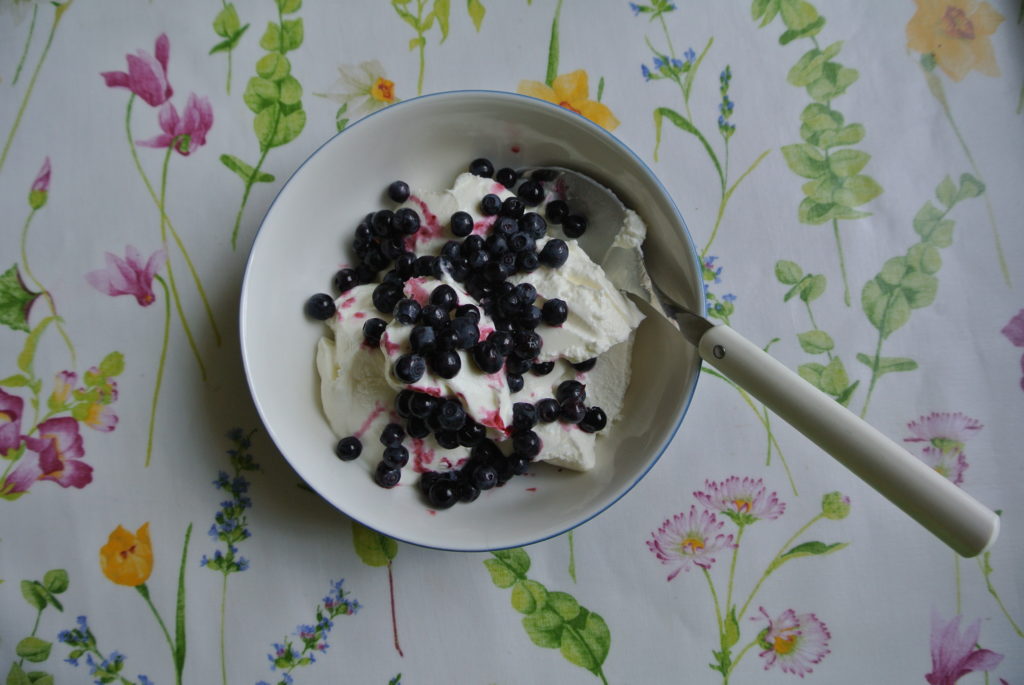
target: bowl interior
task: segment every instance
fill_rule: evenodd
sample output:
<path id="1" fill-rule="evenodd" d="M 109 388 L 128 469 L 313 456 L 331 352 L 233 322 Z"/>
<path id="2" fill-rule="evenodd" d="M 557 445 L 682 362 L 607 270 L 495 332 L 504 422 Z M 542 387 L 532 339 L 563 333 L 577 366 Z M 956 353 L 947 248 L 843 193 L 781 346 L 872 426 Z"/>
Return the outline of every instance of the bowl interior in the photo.
<path id="1" fill-rule="evenodd" d="M 349 249 L 355 227 L 365 213 L 385 206 L 384 188 L 394 179 L 403 179 L 414 188 L 443 189 L 476 157 L 489 157 L 498 166 L 561 166 L 575 169 L 604 182 L 644 218 L 649 230 L 645 252 L 672 266 L 675 290 L 687 293 L 694 310 L 703 311 L 701 279 L 685 224 L 667 193 L 647 167 L 614 137 L 580 116 L 532 98 L 505 93 L 466 91 L 426 96 L 395 105 L 366 118 L 328 141 L 295 172 L 269 209 L 252 248 L 243 285 L 240 316 L 242 352 L 251 392 L 269 433 L 284 456 L 312 488 L 345 514 L 391 537 L 420 545 L 455 550 L 484 550 L 528 544 L 563 532 L 598 514 L 629 490 L 653 465 L 678 428 L 696 382 L 700 362 L 693 348 L 670 341 L 671 327 L 648 317 L 636 334 L 632 377 L 622 415 L 598 444 L 597 467 L 588 473 L 573 473 L 537 463 L 528 474 L 483 495 L 476 502 L 433 514 L 421 499 L 409 471 L 402 486 L 383 490 L 370 480 L 374 457 L 344 463 L 332 456 L 335 439 L 322 412 L 314 358 L 317 341 L 325 329 L 302 314 L 303 303 L 313 292 L 330 292 L 330 279 L 339 267 L 354 261 Z"/>

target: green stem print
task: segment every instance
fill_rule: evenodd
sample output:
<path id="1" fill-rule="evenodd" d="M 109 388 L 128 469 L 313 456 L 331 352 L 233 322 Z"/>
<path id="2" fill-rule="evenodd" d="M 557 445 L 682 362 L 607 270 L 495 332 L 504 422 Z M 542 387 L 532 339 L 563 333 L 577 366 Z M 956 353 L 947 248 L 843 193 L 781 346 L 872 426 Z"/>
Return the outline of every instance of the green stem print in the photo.
<path id="1" fill-rule="evenodd" d="M 936 188 L 936 196 L 943 210 L 928 201 L 913 219 L 913 228 L 920 238 L 904 255 L 887 259 L 878 274 L 862 288 L 861 307 L 869 322 L 878 331 L 872 354 L 858 353 L 855 357 L 871 371 L 859 416 L 866 416 L 874 390 L 880 378 L 888 373 L 912 371 L 918 368 L 917 361 L 906 357 L 888 357 L 882 355 L 883 342 L 908 321 L 913 310 L 929 306 L 935 299 L 938 287 L 937 274 L 943 262 L 938 250 L 952 245 L 954 222 L 946 217 L 960 201 L 982 195 L 985 186 L 971 174 L 962 174 L 958 186 L 948 175 Z M 797 297 L 804 303 L 812 329 L 797 335 L 802 351 L 812 355 L 824 355 L 827 363 L 811 362 L 800 365 L 797 370 L 804 379 L 847 407 L 860 384 L 859 380 L 851 382 L 846 366 L 835 350 L 836 344 L 832 336 L 817 327 L 810 304 L 826 292 L 826 279 L 823 275 L 806 273 L 796 262 L 781 260 L 774 265 L 777 281 L 788 287 L 784 302 Z"/>
<path id="2" fill-rule="evenodd" d="M 990 595 L 994 598 L 1002 613 L 1018 637 L 1024 639 L 1024 631 L 1012 616 L 997 591 L 992 581 L 991 577 L 994 571 L 991 565 L 991 552 L 986 551 L 977 561 L 980 570 L 983 576 L 986 587 Z M 957 559 L 959 563 L 959 557 Z"/>
<path id="3" fill-rule="evenodd" d="M 404 656 L 399 640 L 395 600 L 395 592 L 393 574 L 393 561 L 398 551 L 397 541 L 370 529 L 353 520 L 352 525 L 352 536 L 354 548 L 362 561 L 370 567 L 387 567 L 393 638 L 394 647 L 400 658 Z"/>
<path id="4" fill-rule="evenodd" d="M 232 59 L 233 51 L 250 24 L 241 25 L 234 4 L 221 0 L 222 8 L 213 21 L 213 31 L 223 39 L 210 49 L 209 55 L 225 51 L 227 58 L 226 93 L 230 95 L 231 91 L 232 71 Z"/>
<path id="5" fill-rule="evenodd" d="M 44 611 L 50 606 L 63 613 L 63 606 L 56 596 L 66 591 L 69 584 L 68 573 L 62 569 L 53 569 L 45 573 L 42 581 L 36 580 L 22 580 L 20 585 L 21 593 L 30 606 L 36 609 L 36 616 L 30 634 L 18 641 L 15 647 L 15 654 L 19 660 L 13 661 L 7 675 L 6 683 L 39 683 L 51 685 L 55 682 L 52 675 L 39 670 L 39 666 L 32 666 L 30 671 L 34 677 L 30 680 L 24 669 L 26 660 L 32 664 L 41 664 L 49 658 L 53 646 L 51 642 L 37 636 L 39 627 Z"/>
<path id="6" fill-rule="evenodd" d="M 162 165 L 161 184 L 159 196 L 142 165 L 132 131 L 132 114 L 137 95 L 132 93 L 127 103 L 125 118 L 125 132 L 130 152 L 136 169 L 146 189 L 160 216 L 160 236 L 166 252 L 167 248 L 167 232 L 169 231 L 185 261 L 202 303 L 217 346 L 221 346 L 221 335 L 204 287 L 188 251 L 166 211 L 166 193 L 167 171 L 171 152 L 175 146 L 169 146 Z M 188 322 L 184 315 L 173 271 L 171 255 L 167 253 L 168 276 L 174 303 L 183 327 L 200 369 L 202 377 L 206 377 L 204 365 L 198 351 Z"/>
<path id="7" fill-rule="evenodd" d="M 54 299 L 50 291 L 44 287 L 37 277 L 32 273 L 27 254 L 27 241 L 30 225 L 39 208 L 33 206 L 23 226 L 20 243 L 21 257 L 21 264 L 26 274 L 46 301 L 55 325 L 67 347 L 72 367 L 76 367 L 76 354 L 74 346 L 64 326 L 64 321 L 58 314 Z"/>
<path id="8" fill-rule="evenodd" d="M 849 499 L 837 492 L 826 494 L 822 500 L 821 510 L 786 540 L 771 559 L 741 605 L 736 602 L 736 569 L 745 532 L 757 522 L 776 520 L 785 513 L 786 505 L 778 500 L 775 492 L 769 493 L 761 479 L 732 477 L 720 482 L 706 481 L 704 490 L 693 493 L 702 508 L 695 505 L 665 521 L 647 542 L 648 548 L 661 563 L 673 567 L 667 581 L 675 579 L 681 572 L 699 569 L 706 581 L 715 614 L 718 648 L 712 650 L 714 661 L 708 666 L 721 675 L 723 685 L 727 685 L 737 666 L 752 647 L 761 646 L 766 670 L 781 662 L 783 670 L 802 676 L 812 671 L 810 666 L 828 654 L 829 634 L 825 625 L 813 614 L 797 614 L 791 608 L 773 618 L 761 607 L 760 612 L 769 624 L 734 655 L 733 651 L 740 642 L 747 618 L 758 618 L 747 613 L 766 579 L 786 563 L 797 558 L 827 555 L 846 547 L 848 543 L 797 542 L 816 523 L 824 519 L 839 520 L 847 516 L 850 509 Z M 717 555 L 732 551 L 725 584 L 724 603 L 712 573 Z M 795 639 L 801 639 L 800 650 L 806 658 L 799 662 L 793 661 Z M 728 518 L 736 527 L 735 533 L 723 532 Z"/>
<path id="9" fill-rule="evenodd" d="M 234 428 L 227 435 L 234 445 L 227 452 L 230 458 L 232 474 L 220 470 L 214 484 L 217 489 L 229 495 L 230 499 L 222 501 L 209 531 L 210 535 L 223 544 L 225 549 L 216 549 L 211 557 L 202 555 L 200 566 L 222 574 L 219 626 L 219 644 L 222 685 L 228 684 L 225 644 L 225 637 L 228 579 L 230 575 L 246 571 L 249 567 L 249 560 L 239 554 L 239 544 L 251 536 L 248 526 L 247 510 L 253 505 L 248 495 L 249 481 L 243 476 L 244 472 L 260 470 L 249 451 L 255 429 L 245 433 L 239 428 Z"/>
<path id="10" fill-rule="evenodd" d="M 256 62 L 256 76 L 250 78 L 243 94 L 243 101 L 255 115 L 253 129 L 259 145 L 260 154 L 256 165 L 252 166 L 231 155 L 221 154 L 220 161 L 241 178 L 244 184 L 242 199 L 231 234 L 232 249 L 236 249 L 239 230 L 246 205 L 253 185 L 259 182 L 274 182 L 274 176 L 260 170 L 270 150 L 285 145 L 298 137 L 306 125 L 306 114 L 302 107 L 302 86 L 291 73 L 291 64 L 286 54 L 301 46 L 304 38 L 303 18 L 285 19 L 286 15 L 295 14 L 301 7 L 301 0 L 275 0 L 278 16 L 278 22 L 269 22 L 259 44 L 267 53 Z"/>
<path id="11" fill-rule="evenodd" d="M 24 114 L 51 46 L 61 20 L 74 1 L 68 0 L 63 3 L 54 2 L 54 15 L 45 45 L 33 71 L 12 125 L 6 138 L 0 157 L 0 174 L 2 171 L 11 146 Z"/>
<path id="12" fill-rule="evenodd" d="M 422 95 L 425 66 L 426 33 L 432 28 L 436 20 L 441 35 L 440 44 L 444 43 L 448 36 L 449 30 L 450 8 L 450 0 L 433 0 L 430 10 L 427 12 L 428 0 L 391 0 L 391 5 L 398 16 L 416 31 L 416 37 L 409 40 L 409 51 L 417 50 L 419 64 L 417 84 L 417 95 Z M 470 3 L 470 15 L 474 13 L 473 7 L 474 3 Z M 478 8 L 477 12 L 482 22 L 482 14 Z M 479 24 L 474 16 L 474 21 L 479 31 Z M 415 13 L 410 11 L 413 4 L 415 5 Z M 477 4 L 482 10 L 482 5 Z"/>
<path id="13" fill-rule="evenodd" d="M 559 649 L 566 660 L 589 671 L 607 685 L 608 681 L 602 668 L 610 649 L 611 637 L 607 624 L 600 615 L 581 606 L 573 596 L 559 591 L 550 591 L 542 584 L 528 577 L 531 561 L 529 556 L 521 547 L 493 552 L 492 557 L 483 561 L 490 574 L 492 582 L 499 588 L 511 588 L 511 603 L 514 609 L 523 615 L 522 624 L 532 643 L 544 648 Z"/>
<path id="14" fill-rule="evenodd" d="M 984 180 L 976 161 L 953 115 L 942 81 L 935 72 L 936 62 L 935 57 L 929 54 L 921 57 L 920 64 L 926 79 L 930 91 L 941 106 L 946 119 L 949 123 L 970 165 L 975 177 L 984 187 Z M 1006 259 L 1003 250 L 1001 239 L 992 204 L 988 194 L 984 196 L 986 211 L 1001 272 L 1007 286 L 1012 287 L 1011 279 Z"/>
<path id="15" fill-rule="evenodd" d="M 134 587 L 143 598 L 153 614 L 168 644 L 175 670 L 175 685 L 181 685 L 186 652 L 185 615 L 185 577 L 187 553 L 193 524 L 189 524 L 186 530 L 178 576 L 175 613 L 174 635 L 172 636 L 150 596 L 149 589 L 144 581 Z"/>
<path id="16" fill-rule="evenodd" d="M 778 39 L 781 46 L 800 38 L 809 39 L 813 45 L 788 72 L 787 81 L 794 86 L 804 88 L 813 101 L 801 112 L 799 133 L 804 142 L 781 147 L 786 163 L 794 173 L 809 180 L 801 187 L 805 195 L 796 213 L 800 222 L 810 225 L 831 225 L 843 281 L 843 299 L 847 307 L 852 306 L 840 234 L 840 222 L 867 217 L 870 213 L 857 209 L 882 193 L 882 187 L 870 176 L 861 173 L 870 158 L 868 154 L 850 147 L 864 139 L 864 127 L 857 123 L 846 123 L 843 115 L 833 107 L 833 101 L 844 93 L 859 77 L 857 70 L 843 66 L 835 60 L 843 45 L 840 40 L 822 49 L 815 37 L 825 25 L 825 18 L 806 0 L 752 0 L 752 15 L 762 29 L 779 16 L 786 29 Z"/>
<path id="17" fill-rule="evenodd" d="M 33 39 L 39 6 L 38 4 L 33 4 L 32 14 L 25 42 L 16 69 L 14 76 L 11 82 L 12 86 L 16 85 L 22 71 L 23 66 L 26 59 Z"/>
<path id="18" fill-rule="evenodd" d="M 150 465 L 153 444 L 155 424 L 160 393 L 165 365 L 169 339 L 170 317 L 170 305 L 171 299 L 167 284 L 161 276 L 155 274 L 155 278 L 163 288 L 165 310 L 164 329 L 160 353 L 158 360 L 157 372 L 151 404 L 150 417 L 147 438 L 147 446 L 145 460 L 146 468 Z"/>

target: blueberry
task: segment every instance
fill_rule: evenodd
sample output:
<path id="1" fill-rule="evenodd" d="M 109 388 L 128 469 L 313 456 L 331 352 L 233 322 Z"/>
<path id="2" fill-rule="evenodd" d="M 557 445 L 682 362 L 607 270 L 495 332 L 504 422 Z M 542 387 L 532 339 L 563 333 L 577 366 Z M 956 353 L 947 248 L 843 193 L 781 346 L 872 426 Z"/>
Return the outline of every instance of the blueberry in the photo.
<path id="1" fill-rule="evenodd" d="M 382 461 L 390 467 L 399 469 L 405 466 L 409 460 L 409 455 L 408 450 L 403 446 L 399 445 L 387 447 L 383 452 L 382 457 Z"/>
<path id="2" fill-rule="evenodd" d="M 424 418 L 413 416 L 406 421 L 406 431 L 411 438 L 422 439 L 429 435 L 431 431 Z"/>
<path id="3" fill-rule="evenodd" d="M 539 420 L 546 423 L 550 423 L 556 420 L 560 412 L 560 406 L 555 398 L 546 398 L 536 402 L 537 414 Z"/>
<path id="4" fill-rule="evenodd" d="M 436 409 L 439 403 L 438 399 L 430 395 L 423 393 L 415 393 L 410 400 L 410 411 L 413 416 L 419 418 L 424 419 L 432 414 Z"/>
<path id="5" fill-rule="evenodd" d="M 514 342 L 513 335 L 507 331 L 496 330 L 489 334 L 487 340 L 494 345 L 498 353 L 502 357 L 507 357 L 512 351 L 514 347 Z"/>
<path id="6" fill-rule="evenodd" d="M 534 362 L 531 367 L 531 372 L 537 376 L 544 376 L 552 372 L 555 364 L 552 360 L 548 362 Z"/>
<path id="7" fill-rule="evenodd" d="M 428 471 L 423 473 L 422 473 L 418 481 L 418 487 L 425 497 L 432 486 L 436 483 L 442 481 L 449 480 L 446 473 Z"/>
<path id="8" fill-rule="evenodd" d="M 567 423 L 579 423 L 585 416 L 587 410 L 582 400 L 570 400 L 561 404 L 560 414 L 560 418 Z"/>
<path id="9" fill-rule="evenodd" d="M 451 267 L 449 271 L 450 274 L 453 279 L 458 282 L 464 282 L 469 277 L 470 272 L 467 260 L 460 257 L 459 259 L 451 261 Z"/>
<path id="10" fill-rule="evenodd" d="M 481 490 L 488 490 L 497 485 L 498 479 L 496 470 L 491 465 L 483 464 L 474 468 L 470 476 L 472 484 Z"/>
<path id="11" fill-rule="evenodd" d="M 539 183 L 532 181 L 528 181 L 521 183 L 517 191 L 518 196 L 527 206 L 534 206 L 543 201 L 545 194 L 543 188 Z"/>
<path id="12" fill-rule="evenodd" d="M 458 335 L 449 325 L 441 329 L 437 334 L 436 350 L 445 352 L 458 349 Z"/>
<path id="13" fill-rule="evenodd" d="M 405 436 L 403 428 L 398 423 L 388 423 L 382 430 L 380 436 L 380 443 L 387 447 L 400 445 Z"/>
<path id="14" fill-rule="evenodd" d="M 515 354 L 511 354 L 505 361 L 505 368 L 508 373 L 521 375 L 526 373 L 532 366 L 532 359 L 524 359 Z"/>
<path id="15" fill-rule="evenodd" d="M 426 363 L 423 357 L 415 354 L 406 354 L 399 357 L 395 363 L 394 370 L 396 377 L 404 383 L 414 383 L 422 377 L 426 370 Z"/>
<path id="16" fill-rule="evenodd" d="M 466 447 L 473 447 L 485 438 L 486 434 L 486 430 L 484 426 L 468 418 L 458 432 L 458 436 L 459 444 Z"/>
<path id="17" fill-rule="evenodd" d="M 521 252 L 517 254 L 517 271 L 524 273 L 531 273 L 539 268 L 540 262 L 536 253 L 532 252 Z"/>
<path id="18" fill-rule="evenodd" d="M 398 273 L 396 269 L 391 269 L 385 273 L 382 283 L 387 283 L 404 289 L 404 282 Z"/>
<path id="19" fill-rule="evenodd" d="M 588 359 L 581 362 L 570 364 L 574 369 L 580 372 L 587 372 L 593 369 L 597 362 L 597 357 L 592 358 Z"/>
<path id="20" fill-rule="evenodd" d="M 519 231 L 519 227 L 518 223 L 514 218 L 507 216 L 500 216 L 493 226 L 493 233 L 507 240 L 513 235 Z"/>
<path id="21" fill-rule="evenodd" d="M 382 253 L 379 245 L 370 248 L 363 257 L 363 262 L 370 268 L 374 270 L 374 272 L 378 272 L 384 269 L 388 266 L 390 260 Z"/>
<path id="22" fill-rule="evenodd" d="M 486 263 L 482 269 L 482 275 L 485 281 L 489 283 L 498 283 L 508 278 L 509 272 L 501 260 L 491 260 Z"/>
<path id="23" fill-rule="evenodd" d="M 526 473 L 529 467 L 529 459 L 524 456 L 513 454 L 508 459 L 508 469 L 512 475 L 522 475 Z"/>
<path id="24" fill-rule="evenodd" d="M 420 304 L 416 300 L 409 298 L 403 298 L 396 303 L 393 312 L 395 319 L 400 323 L 410 325 L 415 324 L 420 316 L 421 308 Z"/>
<path id="25" fill-rule="evenodd" d="M 483 250 L 482 250 L 468 254 L 470 255 L 467 258 L 467 265 L 471 271 L 480 271 L 487 264 L 490 259 L 489 253 Z"/>
<path id="26" fill-rule="evenodd" d="M 512 373 L 506 373 L 506 383 L 510 393 L 517 393 L 522 390 L 525 384 L 525 380 L 522 374 Z"/>
<path id="27" fill-rule="evenodd" d="M 442 245 L 441 254 L 453 262 L 461 256 L 461 243 L 458 241 L 451 240 Z"/>
<path id="28" fill-rule="evenodd" d="M 482 198 L 480 206 L 481 212 L 486 216 L 492 216 L 499 213 L 501 206 L 501 200 L 498 195 L 492 194 L 487 194 Z"/>
<path id="29" fill-rule="evenodd" d="M 410 335 L 410 342 L 413 353 L 423 355 L 431 353 L 436 348 L 436 333 L 434 328 L 421 324 L 414 327 Z"/>
<path id="30" fill-rule="evenodd" d="M 501 369 L 502 363 L 502 358 L 498 353 L 494 344 L 486 341 L 479 343 L 472 350 L 474 360 L 482 372 L 490 374 L 495 373 Z"/>
<path id="31" fill-rule="evenodd" d="M 556 390 L 555 397 L 560 404 L 564 404 L 568 401 L 576 401 L 583 402 L 586 398 L 586 393 L 585 386 L 580 382 L 573 380 L 566 380 L 559 384 Z"/>
<path id="32" fill-rule="evenodd" d="M 457 448 L 459 444 L 456 431 L 441 429 L 435 431 L 434 437 L 439 446 L 448 450 Z"/>
<path id="33" fill-rule="evenodd" d="M 535 212 L 524 213 L 524 215 L 519 221 L 519 225 L 520 229 L 532 237 L 536 240 L 546 236 L 547 226 L 546 222 L 542 216 Z"/>
<path id="34" fill-rule="evenodd" d="M 499 297 L 498 306 L 504 316 L 511 318 L 520 312 L 522 305 L 520 298 L 516 296 L 514 292 Z"/>
<path id="35" fill-rule="evenodd" d="M 397 203 L 402 203 L 406 201 L 410 194 L 410 190 L 408 184 L 400 180 L 396 180 L 389 185 L 387 189 L 387 196 L 393 201 Z"/>
<path id="36" fill-rule="evenodd" d="M 373 234 L 382 237 L 386 237 L 390 235 L 394 212 L 386 208 L 375 213 L 372 220 L 372 230 Z"/>
<path id="37" fill-rule="evenodd" d="M 391 283 L 383 283 L 375 287 L 372 296 L 372 301 L 377 310 L 385 314 L 392 314 L 398 302 L 402 297 L 403 293 L 401 288 Z"/>
<path id="38" fill-rule="evenodd" d="M 415 271 L 416 255 L 411 252 L 403 252 L 394 260 L 395 266 L 395 270 L 398 275 L 403 281 L 415 276 Z"/>
<path id="39" fill-rule="evenodd" d="M 357 227 L 354 234 L 356 240 L 367 241 L 369 240 L 372 234 L 371 228 L 372 222 L 372 214 L 371 212 Z"/>
<path id="40" fill-rule="evenodd" d="M 381 241 L 379 248 L 381 255 L 391 263 L 400 256 L 405 253 L 404 240 L 401 238 L 391 237 Z"/>
<path id="41" fill-rule="evenodd" d="M 387 325 L 384 320 L 375 317 L 366 320 L 362 326 L 362 330 L 365 342 L 369 345 L 375 347 L 380 344 L 380 339 Z"/>
<path id="42" fill-rule="evenodd" d="M 411 415 L 410 402 L 414 392 L 408 389 L 404 389 L 396 395 L 395 406 L 395 411 L 401 418 L 408 419 Z"/>
<path id="43" fill-rule="evenodd" d="M 525 430 L 515 434 L 512 439 L 514 452 L 529 459 L 535 457 L 540 453 L 542 446 L 542 442 L 539 436 L 533 430 Z"/>
<path id="44" fill-rule="evenodd" d="M 338 458 L 343 461 L 352 461 L 360 456 L 362 449 L 361 441 L 356 436 L 350 436 L 341 439 L 337 444 L 335 448 L 335 453 Z"/>
<path id="45" fill-rule="evenodd" d="M 532 331 L 519 331 L 514 334 L 514 351 L 517 356 L 523 359 L 531 360 L 538 356 L 543 346 L 543 341 L 540 335 Z"/>
<path id="46" fill-rule="evenodd" d="M 479 323 L 480 319 L 480 309 L 475 305 L 471 304 L 459 305 L 455 310 L 455 314 L 456 318 L 466 318 L 475 323 Z"/>
<path id="47" fill-rule="evenodd" d="M 451 321 L 452 330 L 457 334 L 457 349 L 468 349 L 475 345 L 479 340 L 479 329 L 476 323 L 471 318 L 458 316 Z"/>
<path id="48" fill-rule="evenodd" d="M 479 497 L 481 490 L 476 486 L 471 483 L 463 481 L 456 484 L 457 497 L 460 502 L 467 503 L 473 502 Z"/>
<path id="49" fill-rule="evenodd" d="M 537 295 L 537 290 L 531 283 L 521 283 L 515 286 L 515 294 L 521 299 L 524 304 L 532 304 L 535 302 Z"/>
<path id="50" fill-rule="evenodd" d="M 602 430 L 607 424 L 607 417 L 605 413 L 600 407 L 595 406 L 587 409 L 585 416 L 579 423 L 579 427 L 584 431 L 590 433 L 596 432 Z"/>
<path id="51" fill-rule="evenodd" d="M 470 458 L 473 461 L 488 464 L 492 464 L 505 458 L 501 451 L 493 441 L 489 439 L 483 439 L 471 449 Z"/>
<path id="52" fill-rule="evenodd" d="M 458 500 L 458 495 L 456 489 L 456 484 L 444 480 L 440 480 L 432 485 L 427 493 L 427 499 L 431 506 L 437 509 L 447 509 L 453 506 Z"/>
<path id="53" fill-rule="evenodd" d="M 305 313 L 312 318 L 323 321 L 329 319 L 336 313 L 336 307 L 333 299 L 330 295 L 323 293 L 318 293 L 310 297 L 306 302 L 304 306 Z"/>
<path id="54" fill-rule="evenodd" d="M 443 401 L 437 409 L 438 423 L 445 430 L 449 430 L 456 431 L 464 425 L 467 419 L 465 411 L 458 400 L 450 399 Z"/>
<path id="55" fill-rule="evenodd" d="M 516 197 L 511 196 L 504 199 L 500 211 L 501 216 L 513 219 L 518 219 L 524 215 L 525 207 L 523 201 Z"/>
<path id="56" fill-rule="evenodd" d="M 434 373 L 445 379 L 450 379 L 455 377 L 459 372 L 461 368 L 461 359 L 457 352 L 450 350 L 438 352 L 430 358 L 430 366 Z"/>
<path id="57" fill-rule="evenodd" d="M 412 235 L 416 233 L 422 224 L 419 216 L 416 211 L 410 208 L 401 208 L 395 212 L 392 222 L 392 228 L 394 233 L 402 235 Z"/>
<path id="58" fill-rule="evenodd" d="M 420 320 L 422 324 L 438 329 L 444 327 L 448 322 L 448 315 L 446 310 L 434 304 L 427 304 L 422 307 L 420 316 Z"/>
<path id="59" fill-rule="evenodd" d="M 544 303 L 542 310 L 542 320 L 547 324 L 551 326 L 560 326 L 567 320 L 568 314 L 568 306 L 564 300 L 557 298 L 552 298 Z"/>
<path id="60" fill-rule="evenodd" d="M 494 175 L 494 179 L 509 189 L 513 188 L 518 178 L 517 172 L 511 168 L 506 167 L 498 170 Z"/>
<path id="61" fill-rule="evenodd" d="M 453 235 L 460 237 L 465 237 L 470 235 L 473 229 L 473 220 L 471 215 L 464 211 L 458 211 L 452 214 L 450 221 L 450 229 Z"/>
<path id="62" fill-rule="evenodd" d="M 540 324 L 542 317 L 541 309 L 533 305 L 524 308 L 516 320 L 517 325 L 522 329 L 534 330 Z"/>
<path id="63" fill-rule="evenodd" d="M 494 462 L 494 466 L 497 473 L 497 485 L 501 486 L 508 482 L 515 474 L 513 470 L 513 465 L 510 460 L 510 458 L 502 458 Z"/>
<path id="64" fill-rule="evenodd" d="M 371 244 L 370 240 L 366 238 L 360 238 L 358 237 L 353 240 L 352 247 L 356 254 L 361 258 L 366 254 Z"/>
<path id="65" fill-rule="evenodd" d="M 391 488 L 397 485 L 401 478 L 401 469 L 390 467 L 385 462 L 381 461 L 378 465 L 374 473 L 374 482 L 381 487 L 386 488 Z"/>
<path id="66" fill-rule="evenodd" d="M 517 402 L 513 404 L 513 419 L 512 423 L 513 429 L 518 431 L 531 429 L 537 424 L 537 410 L 535 406 L 528 402 Z"/>
<path id="67" fill-rule="evenodd" d="M 345 268 L 338 271 L 333 278 L 333 284 L 336 290 L 340 293 L 346 292 L 358 284 L 358 277 L 354 269 L 350 268 Z"/>
<path id="68" fill-rule="evenodd" d="M 505 238 L 497 233 L 492 233 L 485 241 L 484 248 L 492 258 L 500 256 L 508 251 L 508 244 Z"/>
<path id="69" fill-rule="evenodd" d="M 494 290 L 495 294 L 499 297 L 507 295 L 513 294 L 515 290 L 515 285 L 511 283 L 507 282 L 501 282 L 495 286 Z"/>
<path id="70" fill-rule="evenodd" d="M 458 304 L 458 296 L 455 290 L 450 286 L 446 284 L 441 284 L 432 291 L 430 295 L 430 303 L 436 305 L 446 312 L 455 308 Z"/>
<path id="71" fill-rule="evenodd" d="M 415 276 L 421 277 L 430 276 L 433 268 L 434 258 L 428 255 L 423 255 L 416 258 L 414 272 Z"/>
<path id="72" fill-rule="evenodd" d="M 376 275 L 379 270 L 374 269 L 364 263 L 362 263 L 356 266 L 355 271 L 359 281 L 359 283 L 369 283 L 373 281 Z"/>
<path id="73" fill-rule="evenodd" d="M 468 169 L 469 173 L 486 178 L 492 177 L 494 173 L 494 167 L 490 160 L 483 158 L 477 158 L 471 162 Z"/>
<path id="74" fill-rule="evenodd" d="M 565 217 L 562 223 L 562 229 L 566 236 L 570 238 L 578 238 L 584 234 L 588 226 L 587 219 L 580 215 L 570 215 Z"/>
<path id="75" fill-rule="evenodd" d="M 568 258 L 568 246 L 563 240 L 555 238 L 548 241 L 542 249 L 539 255 L 539 259 L 542 264 L 553 268 L 557 268 L 563 265 Z"/>
<path id="76" fill-rule="evenodd" d="M 513 252 L 521 253 L 522 252 L 533 252 L 535 249 L 535 239 L 530 235 L 525 232 L 521 231 L 512 236 L 508 242 L 509 246 Z"/>
<path id="77" fill-rule="evenodd" d="M 437 257 L 431 258 L 430 269 L 427 275 L 433 276 L 436 279 L 442 279 L 445 273 L 451 274 L 452 269 L 452 264 L 450 259 L 443 255 Z"/>
<path id="78" fill-rule="evenodd" d="M 513 252 L 506 252 L 499 257 L 499 262 L 501 263 L 502 267 L 506 274 L 511 275 L 515 273 L 517 265 L 517 255 Z"/>
<path id="79" fill-rule="evenodd" d="M 473 234 L 465 238 L 462 243 L 464 253 L 470 255 L 481 250 L 484 245 L 484 238 L 478 234 Z"/>
<path id="80" fill-rule="evenodd" d="M 547 204 L 545 210 L 545 215 L 549 221 L 555 224 L 561 224 L 562 222 L 568 214 L 568 206 L 563 200 L 553 200 Z"/>

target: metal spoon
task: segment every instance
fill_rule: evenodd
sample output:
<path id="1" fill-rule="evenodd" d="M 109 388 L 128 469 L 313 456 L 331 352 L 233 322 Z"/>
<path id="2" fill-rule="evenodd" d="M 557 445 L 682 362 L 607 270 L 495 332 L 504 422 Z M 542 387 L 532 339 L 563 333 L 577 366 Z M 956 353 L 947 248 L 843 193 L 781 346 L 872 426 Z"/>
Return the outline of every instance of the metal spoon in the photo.
<path id="1" fill-rule="evenodd" d="M 696 347 L 701 358 L 773 411 L 962 556 L 972 557 L 986 550 L 994 543 L 999 531 L 999 516 L 874 428 L 726 325 L 716 325 L 682 303 L 687 297 L 673 287 L 680 281 L 678 274 L 656 272 L 657 262 L 644 260 L 651 269 L 650 280 L 628 273 L 623 289 L 641 300 L 646 313 L 656 312 L 675 322 L 684 338 Z M 561 167 L 521 170 L 554 185 L 565 195 L 570 207 L 585 211 L 590 227 L 579 240 L 582 248 L 592 256 L 606 255 L 602 262 L 606 271 L 623 268 L 630 258 L 625 250 L 617 254 L 612 242 L 629 213 L 612 191 L 587 176 Z"/>

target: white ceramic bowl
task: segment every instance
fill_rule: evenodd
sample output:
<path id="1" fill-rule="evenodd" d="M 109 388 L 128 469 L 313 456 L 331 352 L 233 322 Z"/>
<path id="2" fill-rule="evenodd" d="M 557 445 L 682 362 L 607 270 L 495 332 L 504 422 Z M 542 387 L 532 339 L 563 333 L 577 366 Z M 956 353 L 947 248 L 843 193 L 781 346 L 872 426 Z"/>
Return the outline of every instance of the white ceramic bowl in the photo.
<path id="1" fill-rule="evenodd" d="M 664 322 L 645 321 L 637 331 L 632 376 L 622 416 L 598 443 L 597 468 L 587 473 L 564 472 L 543 464 L 534 465 L 529 474 L 483 494 L 476 502 L 430 513 L 407 466 L 403 485 L 387 491 L 372 483 L 371 471 L 378 460 L 364 457 L 354 462 L 340 462 L 332 453 L 336 441 L 321 410 L 314 348 L 325 327 L 304 317 L 302 304 L 314 292 L 330 292 L 330 279 L 342 263 L 355 262 L 349 251 L 355 226 L 367 212 L 384 206 L 384 188 L 398 178 L 415 188 L 444 189 L 476 157 L 488 157 L 498 166 L 560 166 L 575 169 L 603 182 L 642 217 L 650 229 L 644 253 L 675 279 L 673 291 L 683 291 L 694 310 L 703 311 L 703 292 L 697 258 L 683 220 L 668 193 L 647 166 L 620 141 L 585 118 L 549 103 L 516 94 L 485 91 L 459 91 L 425 96 L 399 103 L 365 118 L 326 142 L 294 173 L 269 208 L 252 248 L 243 283 L 240 314 L 241 345 L 246 373 L 255 404 L 272 439 L 291 465 L 314 490 L 345 514 L 386 535 L 415 544 L 449 550 L 478 551 L 525 545 L 562 533 L 597 515 L 629 491 L 652 467 L 677 431 L 695 387 L 700 364 L 694 349 L 666 339 Z"/>

